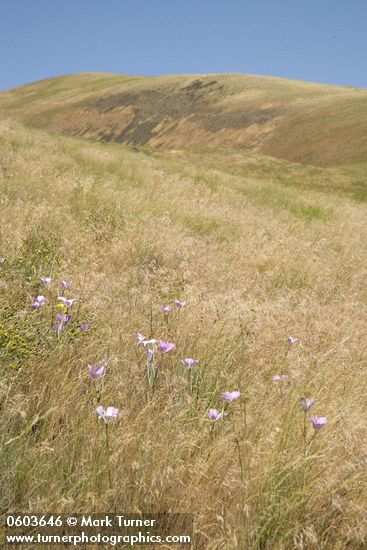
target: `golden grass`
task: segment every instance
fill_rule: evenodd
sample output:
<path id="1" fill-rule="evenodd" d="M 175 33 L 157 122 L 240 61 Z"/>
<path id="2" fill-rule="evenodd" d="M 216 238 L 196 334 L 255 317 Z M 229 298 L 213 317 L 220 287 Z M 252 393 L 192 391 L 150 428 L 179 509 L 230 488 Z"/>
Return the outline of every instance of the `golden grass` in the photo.
<path id="1" fill-rule="evenodd" d="M 275 182 L 272 176 L 271 160 L 250 155 L 233 165 L 235 154 L 214 156 L 211 169 L 204 153 L 150 154 L 25 129 L 14 123 L 3 123 L 0 135 L 0 254 L 6 261 L 0 266 L 1 450 L 1 510 L 60 512 L 157 511 L 193 512 L 199 548 L 213 549 L 364 548 L 367 543 L 366 424 L 364 419 L 367 402 L 365 387 L 366 347 L 366 208 L 343 193 L 322 192 L 323 178 L 332 178 L 328 170 L 302 171 L 302 185 L 297 186 L 301 166 L 274 161 Z M 112 485 L 109 489 L 103 427 L 96 419 L 94 384 L 87 376 L 86 364 L 108 361 L 108 371 L 103 381 L 101 403 L 121 408 L 121 418 L 110 423 Z M 155 393 L 150 399 L 145 374 L 145 354 L 134 342 L 134 331 L 176 342 L 176 350 L 164 356 Z M 52 328 L 56 311 L 57 282 L 63 278 L 73 280 L 71 295 L 79 300 L 70 323 L 58 340 Z M 303 414 L 298 401 L 301 395 L 319 400 L 313 411 L 329 419 L 328 425 L 313 438 L 304 457 L 302 429 Z M 241 399 L 229 405 L 225 419 L 212 426 L 207 417 L 208 409 L 219 405 L 222 391 L 241 389 Z M 178 298 L 187 300 L 187 308 L 165 320 L 160 308 Z M 185 356 L 201 360 L 193 369 L 191 381 L 180 361 Z M 44 292 L 48 301 L 38 312 L 31 309 L 33 297 Z M 50 290 L 39 285 L 39 276 L 53 276 Z M 275 373 L 288 375 L 282 386 L 271 379 Z M 353 175 L 342 172 L 339 180 L 348 187 Z M 91 330 L 81 334 L 78 322 L 89 321 Z M 289 334 L 300 339 L 295 347 L 286 345 Z M 309 439 L 313 429 L 307 419 Z"/>

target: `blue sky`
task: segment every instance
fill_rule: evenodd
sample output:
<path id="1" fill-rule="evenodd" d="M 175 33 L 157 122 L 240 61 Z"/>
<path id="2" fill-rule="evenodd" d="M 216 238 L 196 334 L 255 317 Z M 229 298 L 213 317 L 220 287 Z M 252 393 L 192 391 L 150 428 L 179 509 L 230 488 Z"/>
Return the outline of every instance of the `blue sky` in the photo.
<path id="1" fill-rule="evenodd" d="M 269 75 L 367 88 L 367 0 L 68 0 L 0 0 L 0 89 L 6 89 L 20 84 L 63 74 L 88 71 L 102 71 L 140 75 L 155 75 L 175 73 L 198 73 L 237 72 Z"/>

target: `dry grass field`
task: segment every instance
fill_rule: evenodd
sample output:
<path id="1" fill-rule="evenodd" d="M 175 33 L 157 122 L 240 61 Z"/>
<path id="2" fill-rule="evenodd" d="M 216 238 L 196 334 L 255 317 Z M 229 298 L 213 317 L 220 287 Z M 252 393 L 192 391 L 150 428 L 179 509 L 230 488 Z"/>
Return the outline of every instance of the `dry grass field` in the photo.
<path id="1" fill-rule="evenodd" d="M 2 511 L 105 512 L 193 512 L 198 549 L 284 550 L 293 549 L 363 549 L 367 547 L 367 403 L 366 382 L 367 276 L 366 155 L 358 126 L 354 140 L 319 121 L 319 127 L 335 136 L 335 148 L 312 139 L 313 129 L 308 125 L 310 147 L 301 146 L 302 153 L 323 161 L 300 165 L 291 151 L 291 136 L 270 156 L 271 141 L 286 120 L 265 122 L 260 133 L 275 132 L 258 147 L 203 141 L 187 149 L 162 139 L 159 149 L 152 143 L 99 143 L 57 133 L 56 122 L 78 97 L 91 100 L 109 79 L 117 95 L 122 84 L 143 86 L 143 79 L 101 76 L 86 86 L 61 88 L 53 106 L 56 119 L 47 114 L 38 86 L 54 86 L 51 81 L 20 89 L 0 95 L 0 410 L 0 505 Z M 304 104 L 317 111 L 312 94 L 332 112 L 338 101 L 366 101 L 366 92 L 325 86 L 325 97 L 311 84 Z M 146 349 L 136 341 L 135 332 L 176 345 L 164 354 L 152 343 L 153 362 L 148 361 Z M 103 420 L 98 420 L 96 406 L 117 406 L 121 414 L 108 423 L 109 445 L 107 450 Z M 106 365 L 105 375 L 93 381 L 89 375 L 87 365 Z M 341 136 L 352 150 L 337 162 Z M 318 401 L 309 412 L 303 413 L 300 397 Z M 327 417 L 327 425 L 315 430 L 311 416 Z M 227 404 L 223 392 L 240 390 L 240 397 Z M 213 407 L 225 415 L 216 421 L 207 416 Z M 186 357 L 198 360 L 189 370 L 182 362 Z M 69 308 L 57 296 L 77 299 Z M 41 306 L 33 307 L 37 295 L 46 297 Z M 354 118 L 343 119 L 345 127 L 354 128 Z M 59 286 L 62 280 L 72 282 L 70 289 Z M 52 277 L 50 284 L 41 283 L 41 277 Z M 187 302 L 177 309 L 175 299 Z M 40 129 L 48 115 L 50 124 Z"/>

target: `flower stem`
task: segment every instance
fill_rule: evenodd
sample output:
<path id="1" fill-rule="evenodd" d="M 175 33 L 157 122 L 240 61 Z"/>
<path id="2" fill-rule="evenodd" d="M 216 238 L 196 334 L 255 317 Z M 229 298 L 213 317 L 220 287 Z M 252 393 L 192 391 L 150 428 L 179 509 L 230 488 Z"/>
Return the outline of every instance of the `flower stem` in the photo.
<path id="1" fill-rule="evenodd" d="M 109 483 L 109 488 L 112 489 L 112 481 L 110 463 L 110 457 L 109 442 L 109 438 L 108 425 L 109 424 L 105 423 L 106 447 L 107 457 L 107 464 Z"/>
<path id="2" fill-rule="evenodd" d="M 304 446 L 304 457 L 306 457 L 307 451 L 307 433 L 306 416 L 306 412 L 304 412 L 304 419 L 303 428 Z"/>

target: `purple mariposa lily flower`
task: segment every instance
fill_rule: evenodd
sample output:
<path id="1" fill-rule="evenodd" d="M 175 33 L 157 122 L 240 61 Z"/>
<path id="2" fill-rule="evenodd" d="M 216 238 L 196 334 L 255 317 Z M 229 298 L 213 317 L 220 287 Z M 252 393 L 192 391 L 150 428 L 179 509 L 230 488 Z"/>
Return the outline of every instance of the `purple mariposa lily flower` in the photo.
<path id="1" fill-rule="evenodd" d="M 142 333 L 137 332 L 134 334 L 137 344 L 138 342 L 138 345 L 143 343 L 146 338 L 146 337 L 141 334 Z"/>
<path id="2" fill-rule="evenodd" d="M 227 391 L 223 393 L 223 399 L 229 403 L 239 398 L 240 396 L 240 391 L 236 390 L 231 392 L 229 391 Z"/>
<path id="3" fill-rule="evenodd" d="M 298 339 L 291 336 L 289 336 L 287 340 L 288 344 L 291 345 L 295 345 L 297 343 Z"/>
<path id="4" fill-rule="evenodd" d="M 186 306 L 187 301 L 183 301 L 176 299 L 175 302 L 174 302 L 177 309 L 181 309 L 182 307 Z"/>
<path id="5" fill-rule="evenodd" d="M 315 431 L 318 431 L 324 427 L 327 423 L 328 422 L 327 417 L 318 417 L 314 415 L 312 415 L 310 419 L 311 422 Z"/>
<path id="6" fill-rule="evenodd" d="M 79 325 L 81 330 L 84 332 L 88 331 L 89 329 L 89 324 L 87 323 L 80 323 L 80 325 Z"/>
<path id="7" fill-rule="evenodd" d="M 106 365 L 94 366 L 90 364 L 87 365 L 88 373 L 89 375 L 92 380 L 95 380 L 101 377 L 105 374 L 106 369 Z"/>
<path id="8" fill-rule="evenodd" d="M 182 360 L 182 364 L 188 369 L 189 369 L 198 364 L 199 362 L 199 361 L 192 358 L 186 358 Z"/>
<path id="9" fill-rule="evenodd" d="M 160 339 L 159 342 L 159 349 L 162 354 L 170 351 L 175 348 L 175 344 L 170 342 L 164 342 L 164 341 Z"/>
<path id="10" fill-rule="evenodd" d="M 158 340 L 156 339 L 148 339 L 150 340 L 145 340 L 141 342 L 141 345 L 146 349 L 150 346 L 155 346 L 158 342 Z"/>
<path id="11" fill-rule="evenodd" d="M 40 277 L 40 280 L 45 286 L 50 284 L 52 282 L 52 278 L 50 277 Z"/>
<path id="12" fill-rule="evenodd" d="M 70 321 L 71 317 L 71 315 L 69 314 L 58 314 L 60 313 L 56 314 L 56 319 L 57 317 L 58 321 L 59 322 L 55 323 L 54 328 L 55 332 L 59 335 L 63 329 L 64 326 Z"/>
<path id="13" fill-rule="evenodd" d="M 151 346 L 155 346 L 158 342 L 158 340 L 153 338 L 152 339 L 148 339 L 142 334 L 138 332 L 137 332 L 134 334 L 137 344 L 142 346 L 146 349 L 150 347 Z"/>
<path id="14" fill-rule="evenodd" d="M 70 307 L 74 304 L 73 303 L 77 301 L 76 299 L 68 299 L 64 297 L 60 296 L 58 296 L 58 300 L 63 303 L 63 305 L 69 308 Z"/>
<path id="15" fill-rule="evenodd" d="M 276 374 L 272 377 L 272 378 L 274 382 L 279 383 L 277 382 L 282 382 L 286 380 L 287 376 L 283 374 L 282 375 Z"/>
<path id="16" fill-rule="evenodd" d="M 58 320 L 64 324 L 67 324 L 71 319 L 71 315 L 69 314 L 61 314 L 57 313 L 56 316 Z"/>
<path id="17" fill-rule="evenodd" d="M 164 306 L 162 309 L 163 313 L 166 315 L 170 313 L 172 309 L 171 306 L 167 305 L 168 306 Z"/>
<path id="18" fill-rule="evenodd" d="M 300 404 L 304 412 L 306 413 L 311 410 L 311 409 L 317 402 L 316 400 L 312 400 L 302 397 L 301 397 L 299 401 L 300 401 Z"/>
<path id="19" fill-rule="evenodd" d="M 110 420 L 119 416 L 120 412 L 121 411 L 117 408 L 112 406 L 108 406 L 106 410 L 101 406 L 98 406 L 96 409 L 97 414 L 98 412 L 99 418 L 103 418 L 104 422 L 106 423 Z"/>
<path id="20" fill-rule="evenodd" d="M 219 412 L 217 409 L 213 408 L 209 410 L 208 415 L 209 420 L 214 421 L 215 421 L 219 420 L 223 418 L 223 412 Z"/>
<path id="21" fill-rule="evenodd" d="M 60 281 L 59 285 L 64 288 L 70 288 L 72 284 L 72 282 L 63 280 L 61 281 Z"/>
<path id="22" fill-rule="evenodd" d="M 45 296 L 41 295 L 38 295 L 34 300 L 32 307 L 37 309 L 41 307 L 44 304 L 46 299 Z"/>

